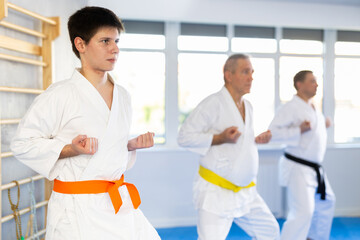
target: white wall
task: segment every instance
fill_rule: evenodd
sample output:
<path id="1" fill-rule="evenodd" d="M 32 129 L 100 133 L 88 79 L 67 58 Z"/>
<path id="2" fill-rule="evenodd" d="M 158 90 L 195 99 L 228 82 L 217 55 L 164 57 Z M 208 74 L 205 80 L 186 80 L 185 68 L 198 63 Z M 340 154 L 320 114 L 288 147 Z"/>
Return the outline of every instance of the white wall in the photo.
<path id="1" fill-rule="evenodd" d="M 111 1 L 105 0 L 89 0 L 89 4 L 102 6 L 110 8 L 118 14 L 121 18 L 128 19 L 163 20 L 167 21 L 216 23 L 271 26 L 280 26 L 340 29 L 360 29 L 360 7 L 350 6 L 344 6 L 332 4 L 319 4 L 295 2 L 289 2 L 242 0 L 180 0 L 176 1 L 158 0 L 147 1 L 141 0 L 128 1 L 124 0 Z"/>
<path id="2" fill-rule="evenodd" d="M 328 5 L 293 3 L 264 3 L 257 1 L 226 0 L 168 1 L 163 0 L 143 1 L 125 1 L 91 0 L 89 5 L 98 5 L 112 8 L 121 18 L 197 22 L 222 23 L 232 23 L 250 25 L 293 26 L 329 28 L 360 29 L 360 8 Z M 142 197 L 142 203 L 141 208 L 150 221 L 157 226 L 178 226 L 195 224 L 196 216 L 192 203 L 192 181 L 198 167 L 198 156 L 180 149 L 163 149 L 157 147 L 151 150 L 139 152 L 137 163 L 133 169 L 128 172 L 125 179 L 136 184 Z M 355 185 L 360 182 L 359 167 L 360 148 L 346 148 L 342 149 L 330 148 L 326 156 L 325 166 L 337 197 L 337 204 L 336 213 L 342 215 L 360 215 L 360 188 Z M 85 5 L 87 1 L 81 1 L 63 0 L 59 1 L 37 0 L 12 0 L 13 3 L 37 12 L 41 7 L 43 16 L 61 16 L 61 36 L 54 41 L 55 82 L 70 76 L 74 67 L 78 65 L 78 61 L 71 50 L 66 25 L 68 17 L 76 10 Z M 259 191 L 277 216 L 282 216 L 283 210 L 282 192 L 277 183 L 277 161 L 282 151 L 278 149 L 273 150 L 265 149 L 260 151 Z M 38 78 L 42 75 L 27 68 L 20 68 L 19 64 L 0 61 L 0 85 L 27 85 L 27 87 L 40 87 Z M 0 93 L 2 118 L 13 118 L 22 117 L 32 100 L 30 96 L 5 94 Z M 4 159 L 2 169 L 3 183 L 31 175 L 30 171 L 12 158 Z M 9 139 L 13 134 L 16 128 L 11 127 L 2 128 L 3 135 L 7 138 L 1 147 L 5 152 L 8 148 Z M 6 225 L 8 231 L 3 233 L 2 240 L 11 239 L 14 234 L 13 222 Z M 10 213 L 5 194 L 2 199 L 4 212 Z M 26 189 L 22 189 L 24 197 L 21 204 L 27 207 Z M 42 198 L 40 190 L 36 198 Z M 303 11 L 307 12 L 306 16 L 302 16 Z"/>
<path id="3" fill-rule="evenodd" d="M 328 176 L 337 199 L 335 213 L 338 216 L 360 216 L 360 189 L 359 185 L 360 181 L 360 176 L 359 172 L 360 166 L 360 146 L 352 148 L 340 147 L 336 148 L 330 147 L 327 151 L 324 164 L 325 170 Z"/>
<path id="4" fill-rule="evenodd" d="M 199 167 L 198 163 L 199 155 L 181 149 L 171 150 L 166 150 L 156 149 L 152 150 L 138 151 L 137 162 L 133 169 L 129 170 L 126 174 L 125 180 L 134 183 L 137 187 L 140 193 L 142 200 L 141 208 L 144 213 L 154 225 L 158 227 L 181 226 L 196 225 L 196 212 L 194 209 L 192 201 L 192 184 Z M 281 188 L 277 185 L 277 157 L 280 156 L 280 152 L 266 150 L 259 154 L 262 159 L 259 171 L 259 177 L 257 185 L 259 191 L 268 203 L 275 216 L 280 217 L 283 215 L 282 198 Z"/>
<path id="5" fill-rule="evenodd" d="M 36 12 L 48 17 L 56 16 L 60 16 L 61 20 L 61 34 L 59 38 L 54 41 L 54 80 L 60 80 L 69 77 L 78 62 L 75 56 L 72 52 L 68 37 L 66 24 L 69 16 L 76 10 L 86 5 L 86 1 L 60 0 L 62 1 L 34 0 L 11 0 L 10 2 L 31 11 Z M 25 64 L 0 60 L 0 86 L 6 86 L 36 88 L 42 88 L 42 72 L 40 67 L 36 67 Z M 0 118 L 4 119 L 21 118 L 25 113 L 32 102 L 35 96 L 31 94 L 24 94 L 0 92 Z M 35 173 L 12 157 L 2 159 L 1 172 L 2 184 L 6 184 L 14 180 L 18 180 L 35 175 Z M 9 9 L 9 16 L 5 20 L 22 26 L 41 31 L 41 27 L 40 22 L 29 17 Z M 2 137 L 1 146 L 2 152 L 8 152 L 11 139 L 15 133 L 16 129 L 16 125 L 1 125 L 1 132 Z M 5 240 L 10 240 L 15 239 L 15 222 L 12 220 L 2 224 L 2 233 L 0 239 Z M 0 27 L 0 34 L 39 44 L 38 39 L 17 32 Z M 30 203 L 29 196 L 28 185 L 21 186 L 21 193 L 19 209 L 29 207 Z M 6 191 L 2 191 L 1 205 L 2 209 L 2 216 L 12 214 L 9 204 L 8 196 Z M 37 181 L 35 185 L 35 197 L 37 202 L 44 200 L 44 187 L 43 181 Z M 38 209 L 37 216 L 39 229 L 43 229 L 44 225 L 44 209 Z M 21 217 L 23 234 L 25 234 L 29 214 L 26 214 Z M 0 48 L 0 52 L 29 57 L 23 54 L 12 53 Z M 15 187 L 12 190 L 13 201 L 16 202 L 17 196 Z"/>
<path id="6" fill-rule="evenodd" d="M 155 226 L 160 227 L 182 226 L 193 225 L 196 223 L 196 213 L 192 204 L 192 182 L 198 169 L 198 164 L 199 156 L 181 149 L 171 150 L 166 150 L 159 148 L 153 150 L 139 151 L 137 162 L 134 167 L 126 175 L 126 181 L 133 182 L 138 188 L 140 192 L 142 200 L 141 208 L 144 213 Z M 360 188 L 357 186 L 360 182 L 360 176 L 358 172 L 360 168 L 360 148 L 336 148 L 330 147 L 327 151 L 325 158 L 324 167 L 337 198 L 335 216 L 360 216 Z M 259 151 L 260 159 L 260 163 L 257 188 L 259 192 L 269 206 L 276 217 L 284 217 L 286 213 L 286 204 L 283 197 L 285 194 L 283 189 L 279 187 L 277 180 L 277 162 L 282 153 L 282 149 L 271 149 L 263 148 Z"/>

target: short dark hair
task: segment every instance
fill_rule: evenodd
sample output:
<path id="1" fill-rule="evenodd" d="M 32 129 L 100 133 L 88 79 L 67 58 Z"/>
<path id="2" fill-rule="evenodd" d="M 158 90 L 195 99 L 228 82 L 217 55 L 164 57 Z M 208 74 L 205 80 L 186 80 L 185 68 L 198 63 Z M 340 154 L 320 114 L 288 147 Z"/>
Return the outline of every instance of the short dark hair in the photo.
<path id="1" fill-rule="evenodd" d="M 105 8 L 92 6 L 88 6 L 81 9 L 76 12 L 69 18 L 68 23 L 68 29 L 73 51 L 78 58 L 80 57 L 79 53 L 75 46 L 74 41 L 75 37 L 79 37 L 84 40 L 87 45 L 90 40 L 96 33 L 101 27 L 112 27 L 116 28 L 120 32 L 124 30 L 124 27 L 120 19 L 110 10 Z"/>
<path id="2" fill-rule="evenodd" d="M 307 74 L 311 73 L 312 74 L 313 72 L 309 70 L 303 70 L 299 72 L 295 75 L 293 81 L 294 79 L 294 86 L 297 91 L 298 89 L 296 83 L 299 82 L 304 82 L 305 79 Z"/>
<path id="3" fill-rule="evenodd" d="M 249 56 L 244 54 L 234 54 L 230 56 L 229 56 L 225 63 L 224 68 L 223 66 L 224 79 L 226 82 L 225 77 L 225 72 L 228 71 L 232 72 L 233 73 L 235 72 L 236 64 L 239 59 L 249 59 Z"/>

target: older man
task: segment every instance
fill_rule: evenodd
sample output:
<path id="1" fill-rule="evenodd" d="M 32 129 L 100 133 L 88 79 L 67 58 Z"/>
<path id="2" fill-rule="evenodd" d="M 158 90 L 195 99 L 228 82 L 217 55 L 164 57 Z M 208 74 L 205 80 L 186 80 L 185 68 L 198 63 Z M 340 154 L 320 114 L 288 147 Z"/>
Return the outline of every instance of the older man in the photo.
<path id="1" fill-rule="evenodd" d="M 252 237 L 256 239 L 279 239 L 279 227 L 274 217 L 265 203 L 256 190 L 256 180 L 258 169 L 258 154 L 256 143 L 268 143 L 272 134 L 268 131 L 261 134 L 255 138 L 253 128 L 252 105 L 242 97 L 250 91 L 253 79 L 252 75 L 254 71 L 249 57 L 242 54 L 237 54 L 229 57 L 224 65 L 224 74 L 225 86 L 218 92 L 204 99 L 189 116 L 181 127 L 178 138 L 179 145 L 197 153 L 201 154 L 199 173 L 194 185 L 194 200 L 198 213 L 198 230 L 199 240 L 224 240 L 228 234 L 233 221 Z"/>
<path id="2" fill-rule="evenodd" d="M 279 109 L 269 127 L 273 136 L 272 141 L 278 141 L 287 144 L 284 155 L 279 161 L 280 184 L 287 187 L 287 198 L 289 210 L 286 222 L 284 224 L 281 235 L 281 239 L 288 240 L 302 240 L 306 239 L 321 240 L 329 239 L 335 203 L 335 197 L 330 185 L 320 164 L 322 163 L 326 149 L 326 141 L 327 137 L 326 128 L 330 126 L 330 121 L 325 119 L 323 115 L 320 111 L 316 110 L 310 100 L 316 95 L 317 87 L 317 82 L 314 74 L 310 71 L 301 71 L 294 76 L 294 86 L 297 91 L 292 100 Z"/>

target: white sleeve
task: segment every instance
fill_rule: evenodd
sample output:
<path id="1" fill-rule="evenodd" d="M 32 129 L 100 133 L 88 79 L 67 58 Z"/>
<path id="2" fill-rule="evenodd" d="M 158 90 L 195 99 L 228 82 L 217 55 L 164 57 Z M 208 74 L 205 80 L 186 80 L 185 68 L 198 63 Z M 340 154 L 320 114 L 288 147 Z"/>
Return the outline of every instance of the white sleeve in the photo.
<path id="1" fill-rule="evenodd" d="M 204 156 L 211 146 L 213 138 L 213 133 L 210 132 L 212 123 L 213 123 L 215 117 L 211 113 L 215 110 L 211 109 L 211 108 L 210 104 L 200 103 L 187 118 L 181 127 L 178 136 L 177 140 L 179 145 L 193 152 L 203 155 Z"/>
<path id="2" fill-rule="evenodd" d="M 285 107 L 281 107 L 276 114 L 274 118 L 270 124 L 269 129 L 272 133 L 272 137 L 271 141 L 274 142 L 285 144 L 289 146 L 298 146 L 301 136 L 301 132 L 300 128 L 296 123 L 293 115 L 291 111 L 291 109 Z"/>
<path id="3" fill-rule="evenodd" d="M 132 104 L 131 97 L 128 91 L 125 89 L 119 86 L 119 91 L 124 97 L 125 102 L 126 100 L 125 109 L 127 116 L 128 114 L 129 121 L 131 124 L 132 120 Z M 132 151 L 128 151 L 128 161 L 126 169 L 127 170 L 131 169 L 134 165 L 136 161 L 137 155 L 136 149 Z M 128 141 L 130 140 L 129 138 Z M 130 129 L 129 130 L 130 132 Z"/>
<path id="4" fill-rule="evenodd" d="M 61 127 L 62 117 L 65 105 L 66 96 L 55 95 L 54 91 L 45 92 L 37 97 L 20 123 L 14 138 L 11 143 L 11 149 L 17 159 L 35 171 L 51 180 L 57 176 L 50 176 L 52 169 L 57 161 L 62 150 L 66 143 L 57 138 L 57 133 Z"/>
<path id="5" fill-rule="evenodd" d="M 128 163 L 126 169 L 127 170 L 131 169 L 134 165 L 136 161 L 137 153 L 136 155 L 136 150 L 132 151 L 129 151 L 128 154 Z"/>

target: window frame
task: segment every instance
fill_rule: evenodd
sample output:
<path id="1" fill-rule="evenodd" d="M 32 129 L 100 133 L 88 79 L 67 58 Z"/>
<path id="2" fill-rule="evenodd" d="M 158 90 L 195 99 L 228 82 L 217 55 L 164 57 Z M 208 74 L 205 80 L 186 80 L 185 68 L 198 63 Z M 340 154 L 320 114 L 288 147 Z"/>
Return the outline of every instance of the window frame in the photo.
<path id="1" fill-rule="evenodd" d="M 133 47 L 120 48 L 120 52 L 125 52 L 129 53 L 134 52 L 159 53 L 164 54 L 165 60 L 165 83 L 164 104 L 164 113 L 165 117 L 164 124 L 164 134 L 160 137 L 164 139 L 164 143 L 159 143 L 160 146 L 166 144 L 167 138 L 166 134 L 167 130 L 166 121 L 166 95 L 167 91 L 166 88 L 167 74 L 166 76 L 167 71 L 166 66 L 168 65 L 167 60 L 167 50 L 166 52 L 167 47 L 166 24 L 165 22 L 145 21 L 128 20 L 130 21 L 123 20 L 125 24 L 130 22 L 132 26 L 126 28 L 126 33 L 121 33 L 122 35 L 127 33 L 132 34 L 142 34 L 146 35 L 150 34 L 157 35 L 163 35 L 165 39 L 165 47 L 162 49 L 155 48 L 157 49 L 141 48 L 131 48 Z M 141 24 L 145 23 L 146 28 L 142 28 Z M 136 137 L 135 135 L 130 137 Z M 151 131 L 151 129 L 148 130 Z"/>
<path id="2" fill-rule="evenodd" d="M 350 55 L 336 54 L 335 51 L 335 46 L 336 42 L 359 42 L 360 44 L 360 31 L 356 31 L 356 32 L 351 31 L 333 30 L 333 34 L 331 39 L 329 40 L 332 40 L 333 48 L 332 60 L 333 68 L 333 75 L 331 79 L 333 84 L 332 104 L 333 107 L 332 112 L 333 116 L 332 119 L 335 119 L 335 110 L 336 106 L 335 91 L 335 62 L 337 58 L 346 59 L 360 59 L 360 54 L 356 55 Z M 335 142 L 335 130 L 336 129 L 332 128 L 332 140 L 333 140 L 332 144 L 335 146 L 349 146 L 354 147 L 358 145 L 359 146 L 360 145 L 360 141 L 359 141 L 340 143 Z"/>
<path id="3" fill-rule="evenodd" d="M 226 24 L 226 35 L 228 42 L 228 51 L 224 52 L 178 50 L 178 38 L 181 34 L 181 22 L 165 22 L 164 26 L 165 46 L 165 50 L 131 49 L 125 49 L 122 51 L 142 51 L 161 52 L 165 54 L 165 143 L 157 145 L 155 149 L 179 149 L 177 142 L 177 137 L 179 126 L 178 86 L 178 57 L 179 53 L 198 53 L 205 54 L 224 53 L 228 55 L 234 54 L 231 43 L 232 38 L 235 37 L 235 29 L 236 25 L 232 24 Z M 345 57 L 342 55 L 335 55 L 335 44 L 337 40 L 337 30 L 329 29 L 323 29 L 323 38 L 324 50 L 322 54 L 289 54 L 280 52 L 280 41 L 282 38 L 283 26 L 274 27 L 275 31 L 275 38 L 277 46 L 276 52 L 272 53 L 248 53 L 251 57 L 258 58 L 270 58 L 274 59 L 275 84 L 274 89 L 274 113 L 281 104 L 280 97 L 280 57 L 285 56 L 308 57 L 314 56 L 323 58 L 323 91 L 322 108 L 323 114 L 333 120 L 335 112 L 334 77 L 335 57 Z M 328 129 L 328 142 L 329 146 L 341 147 L 350 146 L 350 147 L 360 145 L 360 142 L 339 143 L 335 143 L 334 134 L 334 128 L 333 126 Z M 266 146 L 265 148 L 279 148 L 279 146 Z M 345 56 L 349 58 L 354 56 Z"/>

